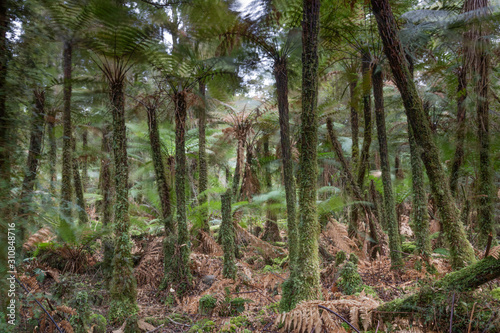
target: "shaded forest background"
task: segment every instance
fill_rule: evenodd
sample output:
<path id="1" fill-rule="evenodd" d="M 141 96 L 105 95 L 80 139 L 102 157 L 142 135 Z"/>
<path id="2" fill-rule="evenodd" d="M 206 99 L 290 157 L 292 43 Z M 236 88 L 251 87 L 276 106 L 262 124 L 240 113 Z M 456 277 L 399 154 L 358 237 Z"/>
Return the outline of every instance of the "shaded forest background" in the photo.
<path id="1" fill-rule="evenodd" d="M 116 0 L 0 0 L 0 238 L 1 331 L 29 332 L 500 332 L 500 227 L 500 129 L 498 64 L 499 3 L 487 0 L 417 1 L 256 0 L 245 3 L 227 0 L 138 1 Z M 13 280 L 16 286 L 15 298 L 8 291 Z"/>

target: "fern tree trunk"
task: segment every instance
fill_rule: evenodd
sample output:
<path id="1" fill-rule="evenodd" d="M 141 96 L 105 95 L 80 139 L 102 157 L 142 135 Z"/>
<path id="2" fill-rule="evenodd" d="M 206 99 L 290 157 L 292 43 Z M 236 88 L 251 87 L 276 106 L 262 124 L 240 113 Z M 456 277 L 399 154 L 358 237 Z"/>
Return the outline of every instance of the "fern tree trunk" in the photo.
<path id="1" fill-rule="evenodd" d="M 113 243 L 113 238 L 111 233 L 112 217 L 112 171 L 111 150 L 111 146 L 109 140 L 110 130 L 109 125 L 104 125 L 102 132 L 101 159 L 100 182 L 100 188 L 102 197 L 101 210 L 101 219 L 105 232 L 103 238 L 103 252 L 104 254 L 103 267 L 107 280 L 110 281 L 109 277 L 112 272 L 112 261 L 114 252 Z"/>
<path id="2" fill-rule="evenodd" d="M 237 157 L 235 169 L 233 177 L 232 191 L 234 199 L 238 200 L 239 196 L 240 182 L 242 165 L 243 161 L 244 154 L 245 138 L 246 135 L 241 131 L 236 132 L 237 138 Z"/>
<path id="3" fill-rule="evenodd" d="M 274 200 L 268 200 L 266 204 L 267 208 L 266 213 L 266 219 L 264 233 L 262 237 L 263 240 L 276 242 L 282 240 L 280 234 L 277 222 L 277 215 L 271 206 L 277 202 Z M 269 149 L 269 136 L 266 135 L 264 138 L 263 147 L 263 151 L 266 162 L 264 169 L 266 186 L 266 189 L 269 193 L 272 189 L 272 182 L 269 164 L 269 160 L 271 156 Z"/>
<path id="4" fill-rule="evenodd" d="M 165 168 L 162 157 L 160 135 L 159 136 L 157 116 L 155 107 L 148 107 L 146 108 L 148 119 L 148 131 L 154 168 L 157 188 L 160 200 L 162 217 L 164 223 L 166 235 L 175 234 L 175 225 L 172 216 L 172 209 L 170 199 L 170 189 L 165 172 Z"/>
<path id="5" fill-rule="evenodd" d="M 300 216 L 299 231 L 299 246 L 296 293 L 294 302 L 321 298 L 321 288 L 319 274 L 318 241 L 320 227 L 317 217 L 316 197 L 317 169 L 318 124 L 317 109 L 318 81 L 318 50 L 319 16 L 320 0 L 303 0 L 302 43 L 303 47 L 302 60 L 303 67 L 302 72 L 302 97 L 301 136 L 299 170 L 299 212 Z"/>
<path id="6" fill-rule="evenodd" d="M 288 240 L 290 276 L 283 286 L 283 293 L 280 307 L 284 310 L 291 310 L 296 291 L 294 285 L 294 280 L 296 276 L 298 263 L 298 259 L 299 240 L 296 209 L 296 188 L 293 169 L 293 164 L 291 152 L 291 146 L 289 116 L 288 87 L 288 67 L 286 58 L 278 58 L 274 64 L 274 76 L 275 76 L 278 105 L 280 132 L 280 140 L 282 157 L 283 175 L 286 200 Z"/>
<path id="7" fill-rule="evenodd" d="M 71 114 L 72 76 L 72 41 L 65 41 L 63 47 L 63 71 L 64 77 L 63 98 L 64 102 L 63 113 L 63 138 L 62 161 L 62 171 L 61 198 L 60 209 L 62 218 L 68 223 L 70 222 L 72 213 L 72 188 L 71 184 L 72 166 L 72 161 L 71 154 L 72 148 L 71 144 L 72 132 Z"/>
<path id="8" fill-rule="evenodd" d="M 88 130 L 87 126 L 83 126 L 82 141 L 82 149 L 83 153 L 82 160 L 83 160 L 82 167 L 82 184 L 84 193 L 87 189 L 89 185 L 88 164 Z"/>
<path id="9" fill-rule="evenodd" d="M 228 191 L 221 195 L 221 203 L 222 221 L 220 229 L 220 237 L 224 253 L 223 266 L 223 274 L 224 278 L 235 279 L 236 277 L 237 269 L 235 263 L 235 252 L 236 248 L 235 241 L 235 234 L 234 225 L 231 216 L 231 193 L 232 192 Z"/>
<path id="10" fill-rule="evenodd" d="M 476 92 L 477 96 L 476 109 L 478 126 L 477 130 L 479 141 L 479 159 L 478 200 L 478 210 L 479 244 L 485 247 L 489 234 L 494 232 L 493 203 L 492 170 L 489 152 L 490 143 L 489 126 L 489 108 L 488 93 L 489 85 L 490 57 L 488 53 L 489 43 L 488 37 L 486 37 L 485 25 L 476 27 L 477 31 L 477 35 L 475 49 L 475 71 L 478 77 L 477 78 Z M 488 0 L 480 0 L 474 2 L 475 8 L 472 10 L 485 9 L 488 5 Z"/>
<path id="11" fill-rule="evenodd" d="M 460 268 L 475 260 L 473 249 L 467 239 L 459 214 L 452 197 L 446 175 L 440 161 L 439 151 L 432 138 L 432 133 L 414 82 L 405 60 L 404 53 L 397 31 L 397 26 L 389 4 L 387 0 L 371 0 L 373 11 L 378 24 L 378 28 L 384 47 L 385 53 L 389 61 L 396 84 L 401 94 L 406 113 L 418 145 L 422 150 L 422 157 L 431 185 L 431 190 L 439 209 L 445 235 L 450 247 L 451 260 L 453 268 Z"/>
<path id="12" fill-rule="evenodd" d="M 83 185 L 79 170 L 79 163 L 76 154 L 76 142 L 75 137 L 72 137 L 72 147 L 73 155 L 72 159 L 73 179 L 73 184 L 75 192 L 78 212 L 78 217 L 80 225 L 88 223 L 88 216 L 85 209 L 85 205 Z"/>
<path id="13" fill-rule="evenodd" d="M 383 85 L 382 68 L 378 63 L 372 70 L 373 93 L 375 104 L 375 114 L 381 164 L 382 178 L 383 188 L 384 192 L 383 201 L 385 211 L 386 221 L 389 239 L 389 244 L 392 269 L 400 269 L 403 265 L 401 247 L 401 240 L 399 234 L 399 226 L 396 214 L 396 208 L 392 185 L 387 140 L 383 94 Z"/>
<path id="14" fill-rule="evenodd" d="M 357 161 L 358 161 L 359 155 L 359 126 L 357 104 L 357 98 L 355 90 L 357 83 L 357 73 L 351 73 L 352 78 L 349 82 L 350 104 L 350 116 L 351 126 L 352 148 L 352 153 L 351 160 L 354 168 Z"/>
<path id="15" fill-rule="evenodd" d="M 18 236 L 17 241 L 20 247 L 24 242 L 24 233 L 28 218 L 31 210 L 32 198 L 37 172 L 39 165 L 42 152 L 42 146 L 44 131 L 45 96 L 45 90 L 34 89 L 35 107 L 32 114 L 31 123 L 30 142 L 27 160 L 27 164 L 25 170 L 20 199 L 22 203 L 18 212 L 18 216 L 23 223 L 18 224 Z"/>
<path id="16" fill-rule="evenodd" d="M 424 172 L 424 166 L 421 157 L 421 148 L 417 145 L 410 122 L 407 122 L 408 128 L 408 135 L 410 150 L 410 157 L 412 180 L 413 207 L 412 211 L 416 250 L 419 255 L 426 259 L 430 257 L 432 250 L 430 238 L 430 230 L 427 205 L 427 198 L 425 189 Z M 413 66 L 410 66 L 410 73 L 413 79 Z"/>
<path id="17" fill-rule="evenodd" d="M 175 108 L 176 144 L 176 151 L 175 186 L 177 210 L 177 241 L 175 253 L 175 259 L 178 263 L 174 265 L 175 279 L 172 280 L 177 286 L 178 293 L 183 294 L 191 287 L 191 275 L 189 265 L 190 246 L 186 212 L 186 180 L 187 168 L 185 150 L 186 117 L 187 113 L 186 92 L 182 91 L 176 93 L 174 97 Z"/>
<path id="18" fill-rule="evenodd" d="M 202 221 L 202 229 L 208 234 L 210 233 L 210 229 L 208 221 L 208 208 L 203 207 L 207 201 L 207 196 L 204 192 L 208 189 L 208 168 L 207 164 L 206 141 L 206 120 L 207 114 L 205 96 L 206 91 L 206 87 L 204 82 L 199 82 L 199 90 L 200 94 L 203 99 L 202 103 L 202 107 L 200 109 L 198 129 L 199 129 L 199 152 L 198 156 L 199 164 L 199 196 L 199 205 L 202 207 L 200 212 Z"/>
<path id="19" fill-rule="evenodd" d="M 56 172 L 57 158 L 57 145 L 55 135 L 55 125 L 56 111 L 55 109 L 51 109 L 48 114 L 47 119 L 47 127 L 49 147 L 48 157 L 49 161 L 49 174 L 50 180 L 49 191 L 52 196 L 55 196 L 56 192 L 56 188 L 57 176 Z"/>
<path id="20" fill-rule="evenodd" d="M 109 313 L 110 320 L 114 322 L 118 322 L 123 320 L 138 311 L 136 300 L 136 282 L 133 272 L 133 264 L 131 252 L 129 229 L 130 225 L 128 210 L 129 210 L 128 193 L 128 167 L 125 114 L 124 82 L 120 78 L 110 82 L 110 97 L 112 109 L 111 110 L 113 121 L 113 145 L 115 173 L 115 189 L 114 216 L 115 244 L 113 262 L 113 269 L 110 292 L 111 294 L 111 301 Z"/>

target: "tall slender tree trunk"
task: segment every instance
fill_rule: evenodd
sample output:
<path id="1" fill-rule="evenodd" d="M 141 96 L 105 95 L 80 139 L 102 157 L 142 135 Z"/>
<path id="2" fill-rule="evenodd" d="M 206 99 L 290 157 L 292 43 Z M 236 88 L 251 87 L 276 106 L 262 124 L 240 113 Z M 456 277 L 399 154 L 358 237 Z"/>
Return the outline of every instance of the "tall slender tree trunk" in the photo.
<path id="1" fill-rule="evenodd" d="M 18 225 L 18 236 L 17 241 L 20 247 L 24 242 L 25 230 L 28 218 L 31 212 L 32 196 L 34 190 L 35 182 L 42 152 L 42 147 L 44 131 L 45 95 L 45 90 L 34 89 L 33 94 L 34 92 L 35 107 L 32 114 L 31 123 L 30 143 L 27 160 L 27 164 L 25 170 L 20 199 L 22 203 L 18 212 L 18 216 L 22 222 Z"/>
<path id="2" fill-rule="evenodd" d="M 113 120 L 113 145 L 115 173 L 115 194 L 116 198 L 114 204 L 114 225 L 115 235 L 114 244 L 113 271 L 110 291 L 111 295 L 110 314 L 109 316 L 112 321 L 120 321 L 138 311 L 136 300 L 136 282 L 133 272 L 133 263 L 131 253 L 129 229 L 130 227 L 128 193 L 128 164 L 126 130 L 125 121 L 125 108 L 124 85 L 123 80 L 119 79 L 110 82 L 110 99 L 112 107 L 111 111 Z"/>
<path id="3" fill-rule="evenodd" d="M 413 209 L 412 211 L 415 239 L 417 254 L 421 255 L 426 260 L 431 256 L 432 248 L 430 238 L 430 228 L 428 214 L 427 203 L 428 203 L 426 195 L 424 177 L 424 166 L 421 157 L 421 148 L 417 145 L 410 122 L 407 122 L 408 128 L 408 134 L 410 150 L 410 158 L 412 178 Z M 409 68 L 412 79 L 414 75 L 413 70 L 413 65 Z"/>
<path id="4" fill-rule="evenodd" d="M 231 193 L 232 192 L 228 191 L 221 195 L 221 201 L 222 221 L 220 229 L 220 236 L 223 249 L 224 253 L 223 266 L 223 274 L 224 278 L 232 279 L 236 279 L 237 268 L 235 264 L 235 256 L 236 252 L 234 224 L 231 217 Z"/>
<path id="5" fill-rule="evenodd" d="M 266 219 L 264 233 L 261 239 L 268 241 L 282 241 L 280 233 L 277 222 L 277 215 L 273 208 L 269 207 L 277 202 L 274 200 L 268 200 L 266 203 Z M 266 160 L 264 168 L 266 187 L 266 189 L 269 193 L 272 189 L 272 182 L 270 170 L 269 165 L 269 160 L 271 156 L 269 149 L 269 136 L 265 135 L 263 145 L 264 157 Z"/>
<path id="6" fill-rule="evenodd" d="M 490 45 L 487 35 L 486 27 L 480 23 L 474 30 L 477 30 L 477 38 L 475 38 L 475 60 L 474 65 L 477 78 L 476 92 L 477 96 L 476 109 L 478 126 L 477 130 L 479 141 L 479 174 L 477 194 L 478 194 L 478 212 L 479 244 L 485 247 L 489 234 L 494 232 L 493 203 L 492 170 L 489 151 L 490 147 L 489 122 L 489 108 L 488 93 L 489 85 L 490 57 L 488 53 L 488 49 Z M 479 0 L 474 2 L 474 6 L 473 10 L 485 10 L 488 6 L 488 0 Z"/>
<path id="7" fill-rule="evenodd" d="M 240 183 L 242 164 L 243 164 L 244 150 L 246 134 L 245 134 L 238 132 L 237 135 L 237 157 L 234 175 L 233 176 L 232 192 L 235 199 L 236 200 L 238 200 L 239 196 Z"/>
<path id="8" fill-rule="evenodd" d="M 321 288 L 319 274 L 318 241 L 320 226 L 317 219 L 316 194 L 316 187 L 318 170 L 317 163 L 318 129 L 317 103 L 318 91 L 318 45 L 320 0 L 303 0 L 302 41 L 302 99 L 301 132 L 299 171 L 299 209 L 300 213 L 299 234 L 299 250 L 297 276 L 298 281 L 295 301 L 317 299 L 321 298 Z"/>
<path id="9" fill-rule="evenodd" d="M 76 141 L 74 136 L 72 139 L 72 147 L 73 155 L 72 159 L 73 179 L 73 186 L 75 191 L 77 208 L 78 210 L 78 217 L 80 225 L 88 223 L 88 216 L 85 207 L 86 207 L 84 197 L 84 193 L 82 181 L 79 170 L 79 164 L 78 160 L 76 156 Z"/>
<path id="10" fill-rule="evenodd" d="M 178 284 L 178 292 L 182 294 L 190 289 L 191 283 L 191 275 L 189 265 L 190 246 L 186 212 L 186 177 L 187 169 L 185 149 L 186 115 L 187 115 L 186 92 L 182 91 L 176 93 L 174 97 L 175 108 L 176 144 L 176 156 L 175 185 L 177 209 L 177 249 L 176 253 L 178 264 L 176 274 L 176 281 Z"/>
<path id="11" fill-rule="evenodd" d="M 72 132 L 71 114 L 72 76 L 72 41 L 65 41 L 63 47 L 63 66 L 64 78 L 63 97 L 64 101 L 63 116 L 63 140 L 62 163 L 61 201 L 60 206 L 61 214 L 68 224 L 71 219 L 72 212 L 72 188 L 71 184 L 72 166 L 71 150 Z"/>
<path id="12" fill-rule="evenodd" d="M 55 196 L 56 192 L 57 172 L 56 174 L 57 156 L 57 145 L 55 135 L 55 129 L 56 111 L 55 109 L 51 109 L 48 114 L 47 119 L 47 127 L 49 146 L 48 159 L 49 157 L 49 172 L 50 180 L 49 191 L 52 196 Z"/>
<path id="13" fill-rule="evenodd" d="M 83 159 L 82 168 L 82 181 L 83 191 L 85 192 L 87 189 L 89 185 L 88 164 L 88 127 L 84 125 L 83 129 L 82 138 L 82 148 L 83 152 L 82 161 Z"/>
<path id="14" fill-rule="evenodd" d="M 102 155 L 101 159 L 100 186 L 102 198 L 101 215 L 101 219 L 103 226 L 106 231 L 103 237 L 103 251 L 104 255 L 103 266 L 108 282 L 112 272 L 112 261 L 114 252 L 113 243 L 113 238 L 111 233 L 112 219 L 113 215 L 112 208 L 113 193 L 112 188 L 112 171 L 111 150 L 111 146 L 109 140 L 109 136 L 111 133 L 110 125 L 104 125 L 102 132 L 102 144 L 101 149 Z"/>
<path id="15" fill-rule="evenodd" d="M 359 156 L 359 126 L 357 104 L 357 97 L 355 91 L 357 83 L 357 76 L 355 72 L 350 74 L 354 77 L 349 81 L 350 105 L 350 116 L 351 126 L 352 148 L 352 153 L 351 160 L 354 168 L 358 160 Z"/>
<path id="16" fill-rule="evenodd" d="M 274 73 L 276 84 L 276 88 L 278 103 L 280 134 L 281 154 L 286 201 L 287 217 L 288 239 L 290 276 L 283 286 L 283 295 L 280 305 L 283 310 L 290 310 L 294 305 L 294 301 L 296 290 L 294 284 L 298 267 L 299 239 L 296 208 L 296 189 L 291 151 L 291 146 L 289 116 L 288 87 L 288 67 L 286 58 L 278 58 L 274 64 Z"/>
<path id="17" fill-rule="evenodd" d="M 200 109 L 198 129 L 199 129 L 199 152 L 198 156 L 199 162 L 199 178 L 198 182 L 199 190 L 199 205 L 202 207 L 200 212 L 203 226 L 202 228 L 206 233 L 210 234 L 210 227 L 208 221 L 208 209 L 204 206 L 207 201 L 207 196 L 205 192 L 208 188 L 208 169 L 207 164 L 206 141 L 206 134 L 205 132 L 206 128 L 207 106 L 205 98 L 206 87 L 204 82 L 199 82 L 199 91 L 202 98 L 202 106 Z"/>
<path id="18" fill-rule="evenodd" d="M 467 62 L 466 58 L 467 56 L 466 51 L 464 51 L 462 65 L 458 71 L 457 102 L 457 127 L 456 131 L 457 135 L 455 153 L 452 162 L 450 178 L 450 188 L 453 196 L 457 198 L 458 181 L 460 176 L 459 171 L 464 159 L 464 146 L 466 130 L 466 113 L 465 100 L 467 97 Z"/>
<path id="19" fill-rule="evenodd" d="M 175 224 L 172 218 L 172 209 L 170 199 L 170 190 L 165 171 L 161 149 L 161 144 L 155 107 L 147 107 L 149 137 L 155 174 L 158 192 L 160 199 L 162 218 L 164 223 L 166 236 L 167 235 L 175 233 Z"/>
<path id="20" fill-rule="evenodd" d="M 397 31 L 397 26 L 389 4 L 387 0 L 371 0 L 372 8 L 376 18 L 385 53 L 389 61 L 396 84 L 401 94 L 406 113 L 418 145 L 422 150 L 422 157 L 431 185 L 432 194 L 435 199 L 440 212 L 441 221 L 443 225 L 445 234 L 450 247 L 452 266 L 456 269 L 462 267 L 475 260 L 473 248 L 468 241 L 450 190 L 446 175 L 440 161 L 438 149 L 433 140 L 433 136 L 414 82 L 405 59 L 404 52 Z"/>
<path id="21" fill-rule="evenodd" d="M 368 168 L 369 154 L 372 138 L 372 126 L 371 103 L 370 92 L 371 84 L 370 69 L 371 57 L 368 49 L 362 51 L 362 70 L 363 80 L 362 84 L 363 98 L 363 110 L 364 122 L 363 143 L 357 171 L 357 182 L 360 189 L 362 192 L 364 185 L 364 181 L 367 169 Z"/>
<path id="22" fill-rule="evenodd" d="M 383 199 L 388 233 L 391 262 L 391 268 L 396 269 L 400 269 L 403 265 L 401 247 L 401 240 L 399 234 L 399 226 L 396 213 L 396 209 L 392 185 L 387 140 L 383 94 L 383 85 L 382 68 L 378 63 L 372 70 L 373 93 L 375 102 L 375 113 L 381 163 L 382 175 L 382 179 L 384 194 Z"/>

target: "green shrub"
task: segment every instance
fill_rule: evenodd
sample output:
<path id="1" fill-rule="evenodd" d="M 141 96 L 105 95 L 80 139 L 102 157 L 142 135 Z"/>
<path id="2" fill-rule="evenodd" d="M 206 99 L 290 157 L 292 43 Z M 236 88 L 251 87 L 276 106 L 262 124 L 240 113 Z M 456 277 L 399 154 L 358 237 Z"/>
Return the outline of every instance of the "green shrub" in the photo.
<path id="1" fill-rule="evenodd" d="M 357 266 L 352 262 L 348 261 L 340 270 L 340 276 L 337 284 L 344 294 L 351 295 L 362 290 L 363 282 L 357 270 Z"/>
<path id="2" fill-rule="evenodd" d="M 336 253 L 335 260 L 335 264 L 336 266 L 340 266 L 347 258 L 347 256 L 345 252 L 343 251 L 339 251 Z"/>
<path id="3" fill-rule="evenodd" d="M 93 327 L 93 333 L 106 333 L 106 331 L 107 321 L 105 317 L 99 314 L 92 314 L 90 317 L 90 326 Z"/>

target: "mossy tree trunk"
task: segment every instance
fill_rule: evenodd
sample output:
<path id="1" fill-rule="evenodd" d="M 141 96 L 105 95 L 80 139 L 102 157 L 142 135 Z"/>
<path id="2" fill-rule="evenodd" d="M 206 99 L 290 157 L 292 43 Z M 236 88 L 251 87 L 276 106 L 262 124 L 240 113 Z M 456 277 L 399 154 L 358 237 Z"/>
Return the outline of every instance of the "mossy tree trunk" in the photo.
<path id="1" fill-rule="evenodd" d="M 429 221 L 427 209 L 427 202 L 424 178 L 424 167 L 421 158 L 421 151 L 415 140 L 411 127 L 408 123 L 408 131 L 410 150 L 410 157 L 412 180 L 412 196 L 413 194 L 412 211 L 415 239 L 416 249 L 417 253 L 425 258 L 429 257 L 432 251 L 430 239 Z"/>
<path id="2" fill-rule="evenodd" d="M 460 268 L 475 260 L 474 252 L 467 238 L 450 190 L 446 175 L 440 161 L 438 149 L 433 140 L 433 136 L 423 108 L 422 102 L 418 95 L 416 87 L 406 63 L 403 49 L 397 33 L 397 26 L 389 4 L 387 0 L 371 0 L 372 8 L 376 18 L 380 35 L 384 46 L 384 50 L 390 64 L 395 82 L 401 94 L 406 113 L 418 145 L 422 150 L 422 157 L 431 185 L 431 189 L 440 213 L 441 221 L 444 227 L 443 231 L 449 244 L 452 264 L 453 268 Z"/>
<path id="3" fill-rule="evenodd" d="M 277 222 L 277 214 L 271 206 L 277 202 L 274 200 L 268 200 L 266 204 L 266 220 L 265 224 L 264 233 L 262 237 L 263 240 L 270 241 L 274 242 L 282 240 L 280 234 Z M 269 165 L 269 161 L 271 157 L 269 149 L 269 136 L 265 135 L 263 142 L 263 152 L 265 161 L 264 172 L 266 187 L 266 189 L 269 193 L 272 189 L 272 181 L 270 169 Z"/>
<path id="4" fill-rule="evenodd" d="M 112 174 L 111 147 L 109 140 L 109 136 L 111 133 L 109 125 L 104 125 L 102 132 L 101 156 L 100 181 L 99 185 L 102 197 L 101 210 L 101 221 L 105 230 L 103 238 L 103 251 L 104 255 L 103 266 L 106 278 L 109 280 L 110 274 L 112 271 L 112 262 L 114 250 L 113 247 L 113 238 L 111 233 L 112 219 L 112 194 Z"/>
<path id="5" fill-rule="evenodd" d="M 349 82 L 350 106 L 350 117 L 351 127 L 352 149 L 352 154 L 351 159 L 354 169 L 359 157 L 359 126 L 357 104 L 358 106 L 357 100 L 357 96 L 355 92 L 357 83 L 357 73 L 350 73 L 351 78 Z"/>
<path id="6" fill-rule="evenodd" d="M 172 210 L 170 198 L 170 189 L 165 172 L 165 168 L 162 157 L 160 135 L 159 136 L 156 108 L 155 106 L 150 105 L 146 108 L 148 120 L 148 131 L 152 156 L 157 188 L 161 206 L 161 214 L 163 221 L 166 235 L 175 234 L 175 224 L 172 218 Z"/>
<path id="7" fill-rule="evenodd" d="M 236 164 L 234 173 L 233 178 L 232 190 L 233 196 L 238 201 L 239 195 L 241 172 L 243 162 L 245 143 L 246 135 L 246 131 L 243 130 L 238 132 L 238 128 L 236 133 L 237 139 L 237 153 Z"/>
<path id="8" fill-rule="evenodd" d="M 54 197 L 56 193 L 56 188 L 57 176 L 56 172 L 57 158 L 57 144 L 55 136 L 55 131 L 56 111 L 53 107 L 49 112 L 47 116 L 47 130 L 49 146 L 48 158 L 49 160 L 49 175 L 50 179 L 49 192 Z"/>
<path id="9" fill-rule="evenodd" d="M 363 105 L 364 127 L 362 148 L 357 170 L 357 184 L 361 191 L 363 190 L 365 177 L 368 166 L 369 154 L 372 138 L 372 126 L 371 103 L 370 93 L 371 87 L 370 65 L 371 61 L 371 56 L 368 49 L 364 49 L 362 53 L 362 83 Z"/>
<path id="10" fill-rule="evenodd" d="M 18 216 L 22 222 L 18 225 L 18 236 L 17 241 L 20 245 L 24 243 L 24 232 L 26 225 L 27 219 L 31 212 L 32 196 L 35 184 L 35 182 L 42 152 L 42 145 L 44 132 L 45 100 L 45 91 L 37 88 L 33 91 L 34 95 L 35 107 L 32 113 L 31 121 L 30 142 L 27 160 L 21 192 L 20 198 L 22 203 L 18 212 Z"/>
<path id="11" fill-rule="evenodd" d="M 78 218 L 80 225 L 88 223 L 88 216 L 85 209 L 85 205 L 83 185 L 79 170 L 79 164 L 78 159 L 76 155 L 76 141 L 75 137 L 72 137 L 72 150 L 73 154 L 72 159 L 73 181 L 73 186 L 75 191 L 77 208 L 78 212 Z"/>
<path id="12" fill-rule="evenodd" d="M 286 58 L 277 58 L 274 63 L 274 72 L 276 87 L 278 106 L 280 133 L 281 157 L 283 169 L 283 174 L 286 202 L 287 218 L 288 240 L 290 276 L 283 288 L 283 296 L 280 306 L 285 310 L 289 310 L 295 296 L 294 280 L 297 272 L 297 263 L 299 244 L 299 240 L 296 207 L 296 189 L 291 151 L 291 145 L 289 115 L 288 88 L 288 67 Z"/>
<path id="13" fill-rule="evenodd" d="M 186 180 L 187 168 L 185 150 L 186 117 L 187 113 L 186 92 L 181 91 L 174 94 L 175 112 L 175 118 L 176 136 L 175 141 L 176 145 L 175 158 L 176 163 L 175 172 L 175 185 L 177 212 L 177 241 L 175 255 L 177 262 L 175 266 L 175 278 L 173 281 L 177 286 L 179 293 L 184 293 L 191 287 L 191 275 L 189 265 L 190 245 L 186 212 Z"/>
<path id="14" fill-rule="evenodd" d="M 474 59 L 475 72 L 477 76 L 476 92 L 477 98 L 476 106 L 477 120 L 478 125 L 477 130 L 479 141 L 479 173 L 477 193 L 478 199 L 478 212 L 479 242 L 481 246 L 485 246 L 488 238 L 488 235 L 494 231 L 493 203 L 492 170 L 489 151 L 490 147 L 489 120 L 489 106 L 488 95 L 489 83 L 490 61 L 489 49 L 490 45 L 485 25 L 479 25 L 473 29 L 477 31 L 477 36 L 474 48 L 476 52 Z M 488 7 L 488 0 L 479 0 L 474 2 L 474 10 L 484 9 Z"/>
<path id="15" fill-rule="evenodd" d="M 317 107 L 318 87 L 318 45 L 320 0 L 303 0 L 302 41 L 302 97 L 301 134 L 299 168 L 299 212 L 300 216 L 299 231 L 299 246 L 296 293 L 294 302 L 321 298 L 321 288 L 319 274 L 318 241 L 320 226 L 317 219 L 316 194 L 316 187 L 318 170 L 317 165 L 318 125 Z"/>
<path id="16" fill-rule="evenodd" d="M 234 225 L 231 216 L 231 193 L 232 192 L 228 191 L 221 195 L 221 204 L 222 220 L 220 230 L 220 237 L 224 253 L 223 264 L 223 274 L 224 278 L 235 279 L 236 277 L 237 269 L 235 263 L 235 253 L 236 249 L 235 240 L 235 234 Z"/>
<path id="17" fill-rule="evenodd" d="M 125 116 L 124 77 L 120 75 L 118 78 L 109 82 L 111 106 L 111 110 L 113 121 L 113 139 L 115 190 L 114 215 L 114 226 L 115 234 L 114 245 L 113 270 L 110 292 L 111 294 L 111 300 L 109 316 L 112 321 L 120 321 L 138 311 L 136 300 L 136 282 L 133 272 L 133 263 L 131 253 L 131 244 L 129 232 L 130 223 L 129 219 L 128 182 L 128 164 Z"/>
<path id="18" fill-rule="evenodd" d="M 89 185 L 88 164 L 89 161 L 88 156 L 88 127 L 89 123 L 87 125 L 83 126 L 82 139 L 82 150 L 83 154 L 82 159 L 82 181 L 83 191 L 85 192 L 87 189 Z"/>
<path id="19" fill-rule="evenodd" d="M 71 179 L 72 173 L 72 159 L 71 155 L 72 147 L 71 143 L 72 139 L 71 105 L 72 85 L 72 41 L 65 41 L 63 45 L 63 72 L 64 76 L 63 95 L 64 104 L 63 109 L 63 138 L 62 161 L 61 201 L 60 208 L 62 218 L 66 220 L 66 224 L 71 220 L 72 193 Z"/>
<path id="20" fill-rule="evenodd" d="M 199 175 L 198 185 L 199 189 L 199 205 L 202 207 L 200 212 L 202 221 L 202 228 L 206 233 L 210 234 L 210 227 L 208 221 L 208 209 L 204 207 L 207 201 L 207 196 L 205 192 L 208 188 L 208 171 L 206 147 L 206 136 L 205 129 L 206 131 L 207 106 L 205 98 L 206 91 L 206 87 L 205 83 L 201 81 L 199 84 L 199 90 L 202 101 L 202 105 L 199 111 L 199 125 L 198 123 L 199 147 L 198 160 L 199 165 L 198 169 Z"/>
<path id="21" fill-rule="evenodd" d="M 464 146 L 466 130 L 466 111 L 465 100 L 467 97 L 467 66 L 466 53 L 464 52 L 462 63 L 462 66 L 458 69 L 457 104 L 457 117 L 456 140 L 456 147 L 454 156 L 452 162 L 450 177 L 450 188 L 453 196 L 457 197 L 458 182 L 460 174 L 459 172 L 464 159 Z"/>
<path id="22" fill-rule="evenodd" d="M 383 95 L 383 84 L 382 67 L 378 62 L 372 70 L 372 74 L 373 92 L 375 104 L 375 114 L 381 164 L 383 190 L 384 192 L 383 198 L 389 241 L 391 264 L 391 269 L 400 269 L 403 265 L 402 258 L 400 233 L 399 232 L 399 226 L 396 214 L 396 209 L 392 185 L 388 150 L 387 143 L 387 137 L 385 121 L 385 115 Z"/>

